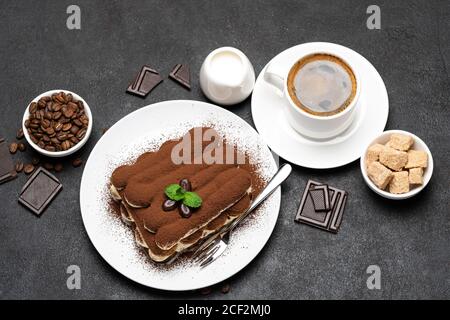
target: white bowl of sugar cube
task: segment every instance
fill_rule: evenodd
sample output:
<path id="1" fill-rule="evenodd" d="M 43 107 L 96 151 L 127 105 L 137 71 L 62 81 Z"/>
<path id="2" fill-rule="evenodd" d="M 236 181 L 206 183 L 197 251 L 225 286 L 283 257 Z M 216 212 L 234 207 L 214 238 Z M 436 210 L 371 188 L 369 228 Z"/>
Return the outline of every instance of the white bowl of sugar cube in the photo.
<path id="1" fill-rule="evenodd" d="M 361 157 L 360 164 L 362 174 L 366 183 L 374 192 L 386 198 L 396 200 L 400 200 L 409 198 L 417 194 L 426 187 L 431 178 L 433 171 L 433 160 L 432 155 L 428 147 L 420 138 L 413 134 L 402 130 L 390 130 L 384 132 L 370 143 Z"/>

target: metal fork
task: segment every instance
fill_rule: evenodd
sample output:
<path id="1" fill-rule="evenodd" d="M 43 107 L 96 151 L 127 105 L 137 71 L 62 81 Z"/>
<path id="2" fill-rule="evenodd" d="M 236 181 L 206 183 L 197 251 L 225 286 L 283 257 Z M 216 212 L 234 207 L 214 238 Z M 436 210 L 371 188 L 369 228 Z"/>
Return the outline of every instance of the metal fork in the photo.
<path id="1" fill-rule="evenodd" d="M 196 250 L 193 256 L 195 262 L 199 263 L 201 268 L 205 267 L 217 259 L 227 248 L 231 234 L 235 227 L 241 222 L 257 207 L 270 195 L 274 192 L 279 185 L 290 175 L 292 168 L 289 164 L 285 164 L 279 168 L 279 169 L 259 195 L 255 199 L 247 210 L 228 226 L 212 236 Z"/>

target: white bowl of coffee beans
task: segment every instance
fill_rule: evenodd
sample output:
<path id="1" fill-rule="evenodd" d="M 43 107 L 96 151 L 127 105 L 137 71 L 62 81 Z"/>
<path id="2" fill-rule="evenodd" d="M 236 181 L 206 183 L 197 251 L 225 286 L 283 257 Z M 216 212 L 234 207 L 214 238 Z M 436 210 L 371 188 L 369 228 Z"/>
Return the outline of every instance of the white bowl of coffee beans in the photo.
<path id="1" fill-rule="evenodd" d="M 22 125 L 24 134 L 29 144 L 38 152 L 49 157 L 63 157 L 74 153 L 80 149 L 86 142 L 91 134 L 93 123 L 91 111 L 88 105 L 84 99 L 75 93 L 67 90 L 53 90 L 42 93 L 30 102 L 25 111 Z"/>

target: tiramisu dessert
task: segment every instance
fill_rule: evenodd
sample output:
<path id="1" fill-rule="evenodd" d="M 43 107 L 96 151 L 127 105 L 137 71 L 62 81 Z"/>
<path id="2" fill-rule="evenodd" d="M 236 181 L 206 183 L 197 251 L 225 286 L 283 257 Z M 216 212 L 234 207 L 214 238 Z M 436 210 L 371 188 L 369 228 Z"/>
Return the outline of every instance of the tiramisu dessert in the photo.
<path id="1" fill-rule="evenodd" d="M 236 147 L 232 147 L 212 128 L 193 128 L 181 139 L 165 141 L 157 151 L 145 152 L 136 159 L 134 163 L 120 166 L 114 170 L 111 176 L 110 192 L 113 199 L 120 204 L 120 213 L 122 220 L 134 229 L 137 244 L 146 250 L 154 262 L 171 262 L 182 253 L 196 248 L 202 241 L 234 220 L 248 208 L 252 199 L 260 191 L 264 184 L 255 167 L 249 163 L 248 157 L 239 152 Z M 207 132 L 208 137 L 214 136 L 211 140 L 198 142 L 198 137 Z M 177 153 L 182 141 L 189 147 Z M 214 159 L 221 159 L 224 161 L 213 162 L 206 158 L 207 153 Z M 187 161 L 180 161 L 174 158 L 174 154 L 178 154 Z"/>

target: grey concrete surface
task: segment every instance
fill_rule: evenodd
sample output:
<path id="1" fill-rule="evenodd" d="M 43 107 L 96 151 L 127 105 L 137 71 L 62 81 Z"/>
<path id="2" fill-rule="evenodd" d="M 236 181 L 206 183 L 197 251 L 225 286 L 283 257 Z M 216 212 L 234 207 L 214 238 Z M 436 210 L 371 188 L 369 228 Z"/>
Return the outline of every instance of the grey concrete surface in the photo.
<path id="1" fill-rule="evenodd" d="M 80 154 L 84 160 L 101 135 L 102 128 L 110 126 L 130 112 L 148 104 L 169 99 L 205 99 L 199 88 L 198 73 L 203 58 L 213 49 L 226 45 L 238 47 L 248 55 L 258 73 L 273 56 L 290 46 L 311 41 L 329 41 L 347 46 L 361 53 L 377 68 L 386 84 L 390 100 L 390 111 L 387 129 L 404 129 L 415 133 L 429 145 L 435 160 L 434 175 L 427 189 L 413 199 L 397 202 L 382 199 L 367 188 L 360 174 L 358 161 L 334 170 L 315 171 L 295 166 L 293 174 L 283 186 L 281 213 L 273 235 L 260 255 L 246 268 L 229 280 L 231 292 L 224 296 L 218 285 L 208 297 L 197 292 L 171 293 L 147 288 L 134 283 L 116 272 L 101 258 L 89 241 L 82 223 L 79 206 L 79 186 L 83 168 L 72 168 L 68 159 L 65 163 L 65 170 L 57 175 L 65 186 L 63 191 L 41 218 L 37 218 L 17 203 L 17 195 L 26 178 L 23 174 L 17 179 L 0 187 L 0 299 L 7 299 L 157 299 L 166 298 L 335 299 L 345 298 L 356 299 L 450 299 L 449 155 L 450 151 L 449 71 L 450 67 L 450 6 L 448 1 L 375 1 L 381 8 L 382 30 L 368 30 L 366 9 L 373 1 L 301 1 L 297 0 L 199 1 L 48 1 L 4 1 L 0 3 L 1 91 L 0 135 L 13 140 L 24 110 L 30 99 L 49 89 L 66 88 L 81 94 L 90 103 L 95 119 L 94 132 Z M 306 181 L 312 178 L 349 190 L 348 204 L 340 232 L 335 235 L 294 223 L 293 219 Z M 194 90 L 188 91 L 167 79 L 144 100 L 125 93 L 125 88 L 143 63 L 153 66 L 165 76 L 176 63 L 190 63 Z M 82 9 L 82 30 L 71 31 L 66 28 L 66 7 L 74 2 Z M 70 291 L 66 287 L 66 267 L 72 264 L 80 265 L 82 273 L 82 289 Z M 366 268 L 374 264 L 381 267 L 382 290 L 368 290 Z M 229 109 L 252 124 L 250 99 Z M 31 152 L 14 157 L 29 160 Z"/>

